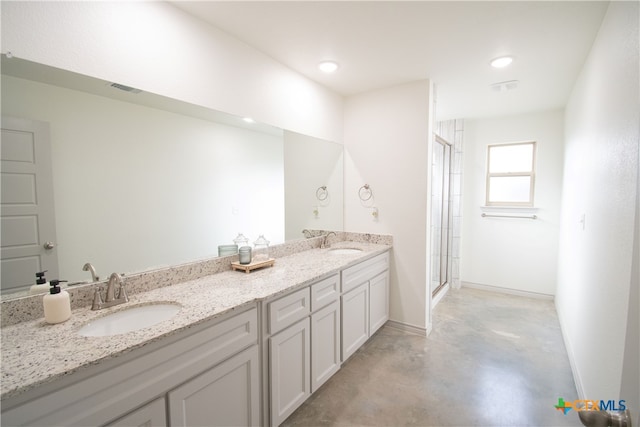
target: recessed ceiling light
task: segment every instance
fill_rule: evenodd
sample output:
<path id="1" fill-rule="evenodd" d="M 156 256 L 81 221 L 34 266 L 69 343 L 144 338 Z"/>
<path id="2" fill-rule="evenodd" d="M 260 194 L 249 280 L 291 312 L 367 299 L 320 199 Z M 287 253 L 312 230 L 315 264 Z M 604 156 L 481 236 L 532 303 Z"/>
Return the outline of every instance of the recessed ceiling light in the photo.
<path id="1" fill-rule="evenodd" d="M 332 61 L 324 61 L 318 64 L 318 68 L 323 72 L 328 73 L 332 73 L 336 71 L 339 67 L 339 66 L 336 62 Z"/>
<path id="2" fill-rule="evenodd" d="M 247 123 L 255 123 L 255 120 L 249 117 L 244 117 L 243 120 L 244 121 Z"/>
<path id="3" fill-rule="evenodd" d="M 501 68 L 505 67 L 509 65 L 513 62 L 513 57 L 509 56 L 503 56 L 505 57 L 500 57 L 492 60 L 490 63 L 491 66 L 495 68 Z"/>

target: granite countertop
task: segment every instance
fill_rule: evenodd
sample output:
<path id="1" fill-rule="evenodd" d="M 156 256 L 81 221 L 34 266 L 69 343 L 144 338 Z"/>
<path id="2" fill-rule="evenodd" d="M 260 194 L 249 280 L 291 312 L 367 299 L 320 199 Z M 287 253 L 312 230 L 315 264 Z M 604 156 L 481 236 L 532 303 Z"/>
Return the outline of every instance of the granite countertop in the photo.
<path id="1" fill-rule="evenodd" d="M 2 328 L 1 335 L 1 399 L 13 397 L 89 366 L 114 357 L 177 333 L 189 327 L 220 316 L 231 311 L 308 284 L 364 260 L 389 250 L 391 246 L 371 243 L 341 242 L 331 247 L 350 247 L 362 249 L 362 252 L 338 255 L 329 253 L 328 249 L 313 249 L 277 259 L 273 267 L 247 273 L 236 271 L 228 271 L 130 296 L 129 303 L 98 311 L 91 311 L 89 307 L 73 310 L 71 319 L 61 324 L 49 325 L 42 318 Z M 104 337 L 82 337 L 76 331 L 90 321 L 108 314 L 134 306 L 159 302 L 178 302 L 182 307 L 178 314 L 168 320 L 146 328 L 124 334 Z"/>

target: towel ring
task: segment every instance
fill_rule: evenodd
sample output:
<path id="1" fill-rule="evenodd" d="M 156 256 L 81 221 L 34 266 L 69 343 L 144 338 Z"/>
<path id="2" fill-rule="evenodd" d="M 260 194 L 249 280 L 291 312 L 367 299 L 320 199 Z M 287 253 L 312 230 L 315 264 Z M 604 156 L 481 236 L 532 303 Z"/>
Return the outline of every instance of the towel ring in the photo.
<path id="1" fill-rule="evenodd" d="M 366 184 L 360 188 L 358 192 L 359 197 L 361 201 L 366 201 L 370 200 L 373 196 L 372 190 L 371 190 L 369 185 L 367 184 Z"/>
<path id="2" fill-rule="evenodd" d="M 325 201 L 328 197 L 328 193 L 327 188 L 326 186 L 322 186 L 317 189 L 316 194 L 317 199 L 321 201 Z"/>

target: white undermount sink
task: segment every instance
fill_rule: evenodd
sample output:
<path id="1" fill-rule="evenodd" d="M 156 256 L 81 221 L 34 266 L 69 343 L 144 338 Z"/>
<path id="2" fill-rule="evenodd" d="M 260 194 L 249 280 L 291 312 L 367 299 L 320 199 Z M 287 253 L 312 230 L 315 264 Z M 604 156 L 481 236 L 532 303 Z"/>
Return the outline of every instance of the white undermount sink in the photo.
<path id="1" fill-rule="evenodd" d="M 331 254 L 338 255 L 342 255 L 353 254 L 358 253 L 362 251 L 362 249 L 354 248 L 330 248 L 329 251 Z"/>
<path id="2" fill-rule="evenodd" d="M 181 305 L 174 303 L 157 303 L 159 304 L 140 305 L 114 312 L 110 314 L 90 322 L 83 326 L 78 332 L 82 336 L 90 337 L 107 336 L 122 334 L 149 327 L 173 317 L 180 311 Z"/>

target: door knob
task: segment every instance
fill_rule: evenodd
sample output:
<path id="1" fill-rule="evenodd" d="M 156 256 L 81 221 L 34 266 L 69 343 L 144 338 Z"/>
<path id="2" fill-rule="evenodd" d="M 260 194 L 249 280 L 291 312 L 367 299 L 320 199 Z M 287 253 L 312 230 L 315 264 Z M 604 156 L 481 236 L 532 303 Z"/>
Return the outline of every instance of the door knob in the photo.
<path id="1" fill-rule="evenodd" d="M 618 413 L 611 413 L 606 411 L 588 410 L 582 410 L 578 412 L 579 418 L 583 425 L 587 427 L 632 427 L 630 411 L 627 408 L 626 410 Z"/>
<path id="2" fill-rule="evenodd" d="M 49 241 L 50 242 L 45 242 L 43 246 L 46 250 L 50 250 L 54 248 L 55 246 L 55 244 L 54 243 Z"/>

